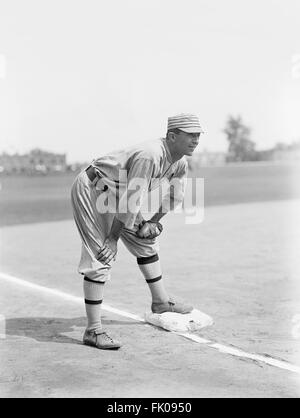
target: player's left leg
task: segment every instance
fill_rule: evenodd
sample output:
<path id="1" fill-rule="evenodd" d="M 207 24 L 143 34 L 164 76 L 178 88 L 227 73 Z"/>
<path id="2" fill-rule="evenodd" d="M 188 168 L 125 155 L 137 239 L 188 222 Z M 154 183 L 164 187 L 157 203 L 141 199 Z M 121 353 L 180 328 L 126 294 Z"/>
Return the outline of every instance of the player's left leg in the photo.
<path id="1" fill-rule="evenodd" d="M 161 265 L 158 253 L 159 250 L 158 239 L 142 239 L 136 236 L 134 230 L 125 229 L 120 237 L 127 248 L 137 259 L 138 266 L 148 285 L 152 298 L 152 303 L 151 308 L 154 313 L 172 312 L 185 313 L 190 313 L 194 308 L 189 304 L 176 300 L 170 297 L 165 288 Z"/>
<path id="2" fill-rule="evenodd" d="M 143 257 L 137 256 L 137 263 L 139 268 L 145 279 L 151 293 L 152 299 L 152 303 L 164 303 L 168 301 L 169 297 L 164 285 L 163 275 L 158 253 L 153 254 L 155 255 Z"/>

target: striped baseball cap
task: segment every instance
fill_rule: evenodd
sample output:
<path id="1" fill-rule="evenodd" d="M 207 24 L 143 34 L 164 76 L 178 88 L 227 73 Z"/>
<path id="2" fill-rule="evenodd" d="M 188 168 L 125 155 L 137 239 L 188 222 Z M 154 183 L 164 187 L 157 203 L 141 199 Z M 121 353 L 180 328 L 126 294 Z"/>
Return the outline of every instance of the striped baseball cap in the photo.
<path id="1" fill-rule="evenodd" d="M 204 132 L 199 122 L 199 120 L 197 116 L 193 114 L 187 114 L 181 113 L 183 114 L 176 115 L 168 118 L 168 124 L 167 129 L 168 131 L 172 129 L 179 129 L 184 132 L 189 133 L 204 133 Z"/>

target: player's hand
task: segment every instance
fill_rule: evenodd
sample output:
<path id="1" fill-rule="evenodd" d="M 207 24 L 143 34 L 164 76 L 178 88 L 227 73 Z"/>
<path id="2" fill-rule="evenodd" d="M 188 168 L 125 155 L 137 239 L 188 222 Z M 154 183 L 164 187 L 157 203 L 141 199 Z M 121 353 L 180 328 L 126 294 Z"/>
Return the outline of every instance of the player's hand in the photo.
<path id="1" fill-rule="evenodd" d="M 115 261 L 117 252 L 117 240 L 114 239 L 110 237 L 108 237 L 105 241 L 99 253 L 98 260 L 104 264 L 109 264 L 111 261 Z"/>
<path id="2" fill-rule="evenodd" d="M 143 221 L 139 226 L 139 228 L 136 234 L 139 238 L 148 239 L 153 239 L 157 237 L 162 233 L 163 227 L 159 222 L 149 221 Z"/>

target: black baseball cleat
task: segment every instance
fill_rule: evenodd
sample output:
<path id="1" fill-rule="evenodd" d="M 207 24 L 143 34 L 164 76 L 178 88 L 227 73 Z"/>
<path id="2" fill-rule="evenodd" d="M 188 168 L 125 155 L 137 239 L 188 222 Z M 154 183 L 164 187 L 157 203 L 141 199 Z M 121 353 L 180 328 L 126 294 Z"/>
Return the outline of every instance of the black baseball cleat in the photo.
<path id="1" fill-rule="evenodd" d="M 151 308 L 153 313 L 160 314 L 167 312 L 171 312 L 183 314 L 187 314 L 192 312 L 194 308 L 193 307 L 193 306 L 187 303 L 179 301 L 177 301 L 173 298 L 170 297 L 169 301 L 168 302 L 158 303 L 152 303 L 152 304 Z"/>
<path id="2" fill-rule="evenodd" d="M 117 341 L 113 340 L 105 331 L 92 331 L 86 330 L 83 337 L 83 344 L 95 347 L 99 349 L 108 350 L 116 350 L 120 348 L 121 348 L 121 344 Z"/>

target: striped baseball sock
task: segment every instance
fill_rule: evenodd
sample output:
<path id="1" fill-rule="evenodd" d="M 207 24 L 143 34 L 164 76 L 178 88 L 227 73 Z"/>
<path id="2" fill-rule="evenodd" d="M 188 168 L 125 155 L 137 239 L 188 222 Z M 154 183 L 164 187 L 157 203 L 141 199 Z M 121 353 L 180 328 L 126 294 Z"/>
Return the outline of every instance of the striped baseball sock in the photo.
<path id="1" fill-rule="evenodd" d="M 104 283 L 96 282 L 84 276 L 84 291 L 85 305 L 88 323 L 87 328 L 90 331 L 96 331 L 102 329 L 101 316 L 101 306 L 103 299 Z"/>
<path id="2" fill-rule="evenodd" d="M 160 263 L 158 254 L 153 255 L 155 256 L 137 258 L 137 262 L 140 269 L 148 285 L 151 292 L 152 298 L 152 302 L 157 303 L 161 303 L 166 302 L 170 299 L 165 289 L 163 280 L 162 279 L 162 271 Z"/>

